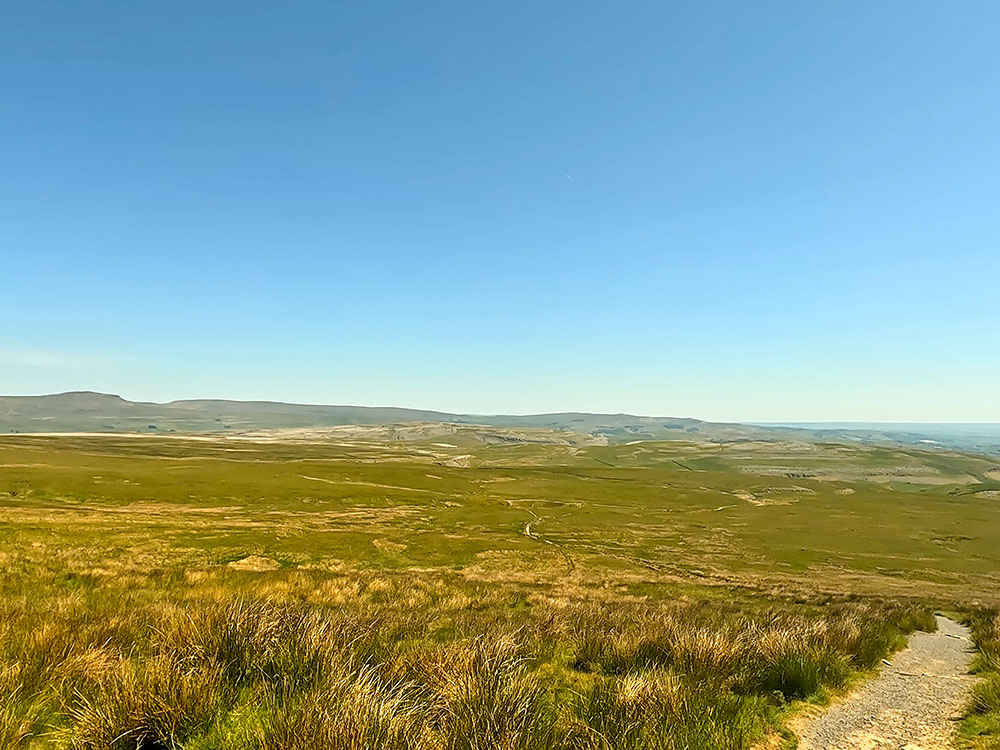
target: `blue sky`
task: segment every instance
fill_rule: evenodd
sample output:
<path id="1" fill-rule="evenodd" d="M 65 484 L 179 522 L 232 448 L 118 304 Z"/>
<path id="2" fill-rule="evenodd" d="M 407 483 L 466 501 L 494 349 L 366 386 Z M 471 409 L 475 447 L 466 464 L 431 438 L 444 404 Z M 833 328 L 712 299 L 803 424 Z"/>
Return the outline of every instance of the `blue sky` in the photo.
<path id="1" fill-rule="evenodd" d="M 0 393 L 16 395 L 91 388 L 141 400 L 216 397 L 424 407 L 466 412 L 617 411 L 744 420 L 1000 421 L 1000 5 L 994 2 L 645 2 L 369 3 L 217 1 L 159 3 L 36 1 L 5 7 L 0 39 L 4 85 L 0 105 L 0 258 L 4 281 L 0 341 Z"/>

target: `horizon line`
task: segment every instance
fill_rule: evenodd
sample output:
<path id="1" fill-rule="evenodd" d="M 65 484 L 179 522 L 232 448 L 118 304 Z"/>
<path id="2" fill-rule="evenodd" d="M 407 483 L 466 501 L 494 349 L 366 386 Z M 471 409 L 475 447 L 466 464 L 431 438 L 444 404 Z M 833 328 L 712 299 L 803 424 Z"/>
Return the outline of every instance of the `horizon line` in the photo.
<path id="1" fill-rule="evenodd" d="M 121 394 L 83 389 L 44 393 L 16 394 L 2 394 L 0 398 L 42 398 L 75 395 L 93 395 L 120 399 L 127 403 L 167 406 L 171 404 L 194 401 L 222 401 L 240 404 L 262 403 L 308 407 L 379 409 L 394 409 L 412 411 L 430 412 L 448 416 L 477 417 L 533 417 L 564 414 L 574 414 L 598 416 L 622 416 L 646 419 L 684 419 L 717 424 L 739 424 L 751 426 L 863 425 L 957 425 L 1000 426 L 1000 421 L 971 421 L 842 419 L 742 420 L 736 419 L 710 420 L 692 416 L 645 414 L 623 411 L 584 411 L 572 409 L 567 410 L 513 413 L 509 412 L 445 411 L 441 409 L 381 404 L 377 405 L 350 403 L 327 403 L 274 400 L 265 398 L 247 399 L 238 399 L 222 397 L 206 397 L 178 398 L 165 401 L 145 401 L 126 398 Z"/>

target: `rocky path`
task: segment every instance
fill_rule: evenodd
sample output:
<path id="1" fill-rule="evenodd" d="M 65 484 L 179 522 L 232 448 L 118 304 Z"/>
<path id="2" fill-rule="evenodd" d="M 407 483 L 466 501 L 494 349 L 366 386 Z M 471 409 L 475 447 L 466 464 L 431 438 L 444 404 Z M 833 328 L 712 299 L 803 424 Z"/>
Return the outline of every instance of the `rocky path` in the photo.
<path id="1" fill-rule="evenodd" d="M 884 666 L 877 676 L 818 716 L 799 720 L 792 727 L 799 737 L 799 750 L 937 750 L 951 747 L 956 727 L 956 719 L 961 715 L 973 678 L 967 674 L 972 655 L 968 629 L 944 617 L 937 617 L 938 631 L 932 634 L 916 633 L 910 638 L 909 647 L 895 655 L 890 666 Z"/>

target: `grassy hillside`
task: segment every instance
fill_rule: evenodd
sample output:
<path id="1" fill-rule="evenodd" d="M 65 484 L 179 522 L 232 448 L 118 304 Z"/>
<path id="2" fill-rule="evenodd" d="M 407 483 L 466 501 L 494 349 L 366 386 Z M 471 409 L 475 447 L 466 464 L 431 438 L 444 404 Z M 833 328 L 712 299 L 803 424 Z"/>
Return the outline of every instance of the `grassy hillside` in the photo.
<path id="1" fill-rule="evenodd" d="M 322 406 L 216 400 L 177 401 L 164 404 L 126 401 L 119 396 L 86 392 L 26 397 L 0 397 L 0 432 L 181 432 L 326 426 L 349 424 L 377 424 L 418 421 L 452 421 L 449 415 L 436 412 L 406 409 L 341 406 Z"/>
<path id="2" fill-rule="evenodd" d="M 179 565 L 192 568 L 225 564 L 256 553 L 286 566 L 462 569 L 481 575 L 600 577 L 609 571 L 629 585 L 672 577 L 730 584 L 799 586 L 840 592 L 885 590 L 956 597 L 996 597 L 1000 556 L 1000 461 L 958 454 L 837 444 L 784 443 L 583 445 L 532 443 L 485 444 L 459 429 L 446 438 L 381 441 L 334 433 L 293 433 L 297 438 L 41 437 L 0 437 L 0 497 L 6 555 L 79 572 Z"/>
<path id="3" fill-rule="evenodd" d="M 695 441 L 791 440 L 821 442 L 847 442 L 874 445 L 912 445 L 927 448 L 957 449 L 1000 455 L 1000 427 L 989 425 L 842 425 L 835 424 L 757 425 L 707 422 L 691 418 L 655 417 L 621 414 L 560 413 L 529 415 L 472 415 L 400 408 L 291 404 L 261 401 L 189 400 L 161 404 L 127 401 L 118 396 L 85 392 L 28 397 L 0 397 L 0 433 L 63 433 L 67 432 L 144 433 L 244 432 L 273 429 L 320 428 L 350 425 L 403 425 L 415 423 L 482 425 L 507 430 L 553 430 L 595 436 L 613 442 L 680 440 Z"/>
<path id="4" fill-rule="evenodd" d="M 822 435 L 831 440 L 846 440 L 871 443 L 883 443 L 894 442 L 928 448 L 933 447 L 995 455 L 1000 455 L 1000 423 L 879 423 L 847 422 L 843 423 L 804 423 L 762 424 L 761 427 L 790 427 Z"/>
<path id="5" fill-rule="evenodd" d="M 5 436 L 0 444 L 0 746 L 33 750 L 289 750 L 366 748 L 572 750 L 746 750 L 781 726 L 793 701 L 818 700 L 846 686 L 901 645 L 904 632 L 934 626 L 929 607 L 997 604 L 1000 579 L 1000 460 L 938 452 L 815 443 L 541 442 L 559 433 L 539 429 L 537 441 L 484 443 L 482 428 L 436 424 L 429 435 L 417 424 L 400 440 L 389 426 L 223 436 Z"/>

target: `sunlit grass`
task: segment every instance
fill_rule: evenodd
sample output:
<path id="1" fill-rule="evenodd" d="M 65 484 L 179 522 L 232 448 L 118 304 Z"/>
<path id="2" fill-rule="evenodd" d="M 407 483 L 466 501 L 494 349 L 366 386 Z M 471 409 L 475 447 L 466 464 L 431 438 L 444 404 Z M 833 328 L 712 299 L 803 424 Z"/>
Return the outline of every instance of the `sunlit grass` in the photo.
<path id="1" fill-rule="evenodd" d="M 796 605 L 759 599 L 751 606 L 685 595 L 657 600 L 525 597 L 520 585 L 447 583 L 435 576 L 311 573 L 277 574 L 254 594 L 225 591 L 215 579 L 159 586 L 157 578 L 130 592 L 112 585 L 86 587 L 67 594 L 59 581 L 33 588 L 9 586 L 2 600 L 0 632 L 0 736 L 9 748 L 64 747 L 79 750 L 309 748 L 412 748 L 419 750 L 713 748 L 746 748 L 777 725 L 777 710 L 791 700 L 816 697 L 843 684 L 877 654 L 888 655 L 906 627 L 928 622 L 916 607 L 859 603 Z M 287 591 L 347 589 L 352 595 L 324 603 L 307 603 L 274 594 Z"/>
<path id="2" fill-rule="evenodd" d="M 865 448 L 663 445 L 594 447 L 498 446 L 247 444 L 121 439 L 37 438 L 0 441 L 0 748 L 32 750 L 375 750 L 655 750 L 744 749 L 777 729 L 792 701 L 827 699 L 903 644 L 905 632 L 934 628 L 928 595 L 966 590 L 991 559 L 994 506 L 949 493 L 976 489 L 932 484 L 922 488 L 779 475 L 794 461 L 856 477 L 863 471 L 911 471 L 930 460 L 926 456 Z M 975 460 L 934 458 L 948 475 L 982 473 Z M 989 683 L 977 695 L 976 721 L 995 720 Z"/>
<path id="3" fill-rule="evenodd" d="M 967 715 L 962 727 L 962 735 L 967 747 L 983 750 L 1000 747 L 1000 613 L 994 610 L 980 610 L 969 619 L 972 635 L 977 651 L 972 670 L 981 678 L 974 687 Z"/>

